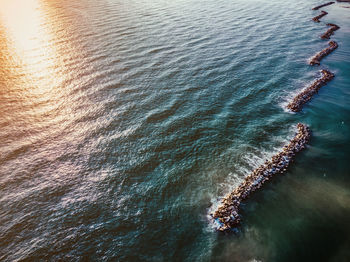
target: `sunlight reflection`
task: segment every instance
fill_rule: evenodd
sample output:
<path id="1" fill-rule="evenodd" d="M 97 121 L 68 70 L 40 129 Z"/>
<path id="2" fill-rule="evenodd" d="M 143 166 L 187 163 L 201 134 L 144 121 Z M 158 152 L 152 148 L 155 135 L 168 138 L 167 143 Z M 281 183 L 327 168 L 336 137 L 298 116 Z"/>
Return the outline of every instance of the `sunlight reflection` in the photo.
<path id="1" fill-rule="evenodd" d="M 29 91 L 32 95 L 36 95 L 51 92 L 61 79 L 54 73 L 59 64 L 57 52 L 52 44 L 53 40 L 47 26 L 48 22 L 43 8 L 41 4 L 40 0 L 5 0 L 1 2 L 0 15 L 0 19 L 1 23 L 4 28 L 8 45 L 8 51 L 12 60 L 7 66 L 17 68 L 23 71 L 26 83 L 29 84 L 23 91 Z"/>

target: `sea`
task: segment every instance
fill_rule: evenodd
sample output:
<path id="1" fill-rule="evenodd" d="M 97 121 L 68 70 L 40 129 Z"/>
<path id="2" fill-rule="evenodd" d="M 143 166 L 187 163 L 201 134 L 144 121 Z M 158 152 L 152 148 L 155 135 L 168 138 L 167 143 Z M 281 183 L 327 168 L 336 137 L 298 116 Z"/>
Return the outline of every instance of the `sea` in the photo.
<path id="1" fill-rule="evenodd" d="M 317 261 L 346 262 L 350 260 L 350 3 L 336 3 L 316 11 L 311 8 L 325 2 L 311 0 L 4 0 L 0 4 L 0 261 L 218 261 L 251 262 Z M 297 157 L 286 173 L 275 177 L 241 205 L 242 224 L 233 232 L 219 233 L 209 214 L 219 205 L 222 198 L 240 184 L 247 175 L 279 151 L 294 136 L 298 122 L 307 124 L 313 133 L 310 143 Z M 292 113 L 284 108 L 293 97 L 319 77 L 321 69 L 329 69 L 336 77 L 319 91 L 300 113 Z M 322 60 L 320 66 L 309 66 L 308 59 L 328 45 L 320 36 L 328 29 L 327 22 L 341 26 L 330 38 L 339 44 L 339 48 Z M 322 10 L 329 12 L 317 23 L 311 20 Z"/>

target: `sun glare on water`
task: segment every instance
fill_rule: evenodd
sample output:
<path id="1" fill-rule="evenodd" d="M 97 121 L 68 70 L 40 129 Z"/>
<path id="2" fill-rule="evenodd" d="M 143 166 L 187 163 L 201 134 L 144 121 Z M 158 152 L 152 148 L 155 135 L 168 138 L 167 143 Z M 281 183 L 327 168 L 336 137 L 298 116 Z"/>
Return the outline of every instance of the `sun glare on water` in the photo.
<path id="1" fill-rule="evenodd" d="M 16 48 L 20 51 L 28 50 L 37 48 L 39 43 L 39 39 L 46 36 L 40 25 L 44 21 L 41 21 L 40 8 L 40 4 L 38 0 L 6 0 L 1 3 L 1 10 L 0 8 L 1 17 L 8 34 L 12 37 L 12 41 Z"/>
<path id="2" fill-rule="evenodd" d="M 59 66 L 58 56 L 54 45 L 53 36 L 50 32 L 48 25 L 49 16 L 47 16 L 40 0 L 5 0 L 0 2 L 0 28 L 5 37 L 2 41 L 6 41 L 6 50 L 1 50 L 7 54 L 6 57 L 5 66 L 16 74 L 24 77 L 23 81 L 27 86 L 21 91 L 40 94 L 51 92 L 53 87 L 62 79 L 55 73 L 55 69 Z"/>

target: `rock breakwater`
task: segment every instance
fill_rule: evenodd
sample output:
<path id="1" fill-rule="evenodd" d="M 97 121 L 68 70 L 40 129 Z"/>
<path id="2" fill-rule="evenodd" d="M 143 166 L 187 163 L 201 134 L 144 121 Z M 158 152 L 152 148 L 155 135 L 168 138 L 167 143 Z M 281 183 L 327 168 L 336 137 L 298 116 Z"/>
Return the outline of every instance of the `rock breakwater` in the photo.
<path id="1" fill-rule="evenodd" d="M 316 22 L 320 22 L 320 20 L 318 19 L 320 19 L 324 16 L 328 14 L 327 12 L 323 11 L 321 11 L 321 14 L 311 19 Z"/>
<path id="2" fill-rule="evenodd" d="M 340 27 L 338 25 L 329 23 L 326 25 L 332 27 L 328 29 L 321 37 L 323 39 L 329 39 L 331 35 L 333 35 L 335 30 L 336 32 L 339 28 L 340 30 Z"/>
<path id="3" fill-rule="evenodd" d="M 334 4 L 336 2 L 329 2 L 315 7 L 311 10 L 317 10 L 323 7 Z"/>
<path id="4" fill-rule="evenodd" d="M 334 74 L 327 70 L 321 70 L 322 76 L 320 79 L 318 79 L 314 82 L 308 87 L 296 96 L 287 106 L 287 108 L 294 112 L 300 112 L 304 104 L 311 100 L 312 96 L 316 94 L 322 86 L 326 85 L 326 84 L 334 78 Z"/>
<path id="5" fill-rule="evenodd" d="M 320 65 L 320 61 L 326 56 L 328 55 L 336 49 L 338 48 L 338 44 L 334 41 L 331 41 L 327 44 L 330 46 L 317 53 L 316 55 L 310 59 L 309 64 L 312 65 Z"/>
<path id="6" fill-rule="evenodd" d="M 299 123 L 297 126 L 297 133 L 294 138 L 290 141 L 288 145 L 284 146 L 282 151 L 272 157 L 271 160 L 266 160 L 265 163 L 256 169 L 245 178 L 243 182 L 224 198 L 219 206 L 214 213 L 210 214 L 217 226 L 217 230 L 222 231 L 227 231 L 236 227 L 241 223 L 241 218 L 239 214 L 242 201 L 246 200 L 252 193 L 259 189 L 274 176 L 285 172 L 297 153 L 304 149 L 310 138 L 311 133 L 308 127 L 304 124 Z M 286 107 L 293 112 L 298 112 L 302 110 L 304 104 L 311 100 L 312 96 L 318 93 L 319 89 L 334 78 L 334 74 L 327 70 L 321 70 L 322 77 L 316 80 L 309 86 L 297 95 L 294 98 Z M 338 44 L 334 40 L 327 43 L 329 46 L 312 57 L 309 62 L 310 65 L 320 65 L 320 61 L 326 56 L 338 48 Z M 334 24 L 326 24 L 331 27 L 320 37 L 328 40 L 333 33 L 341 27 Z M 329 13 L 321 10 L 321 14 L 311 19 L 318 23 L 322 17 Z M 329 2 L 313 8 L 313 10 L 317 10 L 321 8 L 336 3 L 334 2 Z"/>
<path id="7" fill-rule="evenodd" d="M 243 182 L 227 196 L 222 201 L 222 203 L 215 212 L 211 215 L 217 224 L 217 229 L 220 231 L 226 231 L 236 227 L 240 224 L 241 219 L 239 213 L 241 202 L 246 199 L 255 191 L 268 181 L 275 175 L 280 174 L 285 172 L 297 153 L 303 149 L 304 149 L 310 138 L 311 133 L 308 127 L 304 124 L 299 123 L 297 126 L 297 133 L 288 145 L 284 146 L 282 151 L 274 156 L 273 156 L 271 160 L 266 160 L 264 165 L 261 165 L 245 178 Z"/>

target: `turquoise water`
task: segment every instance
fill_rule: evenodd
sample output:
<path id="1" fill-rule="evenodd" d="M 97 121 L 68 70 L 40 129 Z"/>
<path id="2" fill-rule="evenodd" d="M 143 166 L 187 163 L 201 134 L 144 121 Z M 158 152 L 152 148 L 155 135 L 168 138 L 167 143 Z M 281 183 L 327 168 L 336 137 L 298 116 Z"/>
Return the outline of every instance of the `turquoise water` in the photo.
<path id="1" fill-rule="evenodd" d="M 0 242 L 0 261 L 88 261 L 349 261 L 350 257 L 350 164 L 350 88 L 350 9 L 342 8 L 350 4 L 337 4 L 323 8 L 330 13 L 317 24 L 310 20 L 320 12 L 311 10 L 320 1 L 208 0 L 141 1 L 103 0 L 52 1 L 40 0 L 4 0 L 0 5 Z M 223 196 L 235 187 L 253 170 L 281 148 L 293 136 L 297 122 L 307 123 L 314 134 L 307 149 L 301 153 L 286 174 L 275 179 L 244 204 L 242 211 L 243 222 L 237 234 L 221 234 L 215 231 L 209 215 Z M 284 105 L 318 76 L 321 68 L 330 69 L 336 76 L 299 114 L 292 114 L 284 110 Z M 320 67 L 310 67 L 306 60 L 328 45 L 318 37 L 327 30 L 326 23 L 335 23 L 341 27 L 331 39 L 338 42 L 339 48 L 323 60 Z"/>

